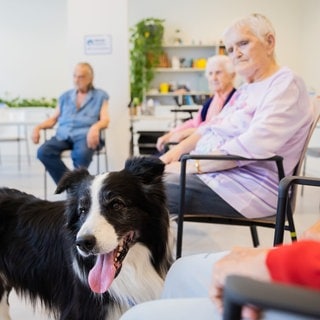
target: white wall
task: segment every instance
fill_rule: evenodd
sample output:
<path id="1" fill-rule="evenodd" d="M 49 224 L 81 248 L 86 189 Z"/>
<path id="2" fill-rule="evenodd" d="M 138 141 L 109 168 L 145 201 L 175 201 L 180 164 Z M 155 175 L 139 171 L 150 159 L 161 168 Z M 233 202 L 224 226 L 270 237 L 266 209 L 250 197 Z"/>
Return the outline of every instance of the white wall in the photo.
<path id="1" fill-rule="evenodd" d="M 129 100 L 128 85 L 128 27 L 143 18 L 151 16 L 165 19 L 166 39 L 170 40 L 176 27 L 181 29 L 185 40 L 210 41 L 219 40 L 224 29 L 235 18 L 253 12 L 265 13 L 272 21 L 277 31 L 277 54 L 279 62 L 292 68 L 303 76 L 308 86 L 313 86 L 320 94 L 320 44 L 319 40 L 320 24 L 318 17 L 320 6 L 320 0 L 227 0 L 223 1 L 213 0 L 184 1 L 180 0 L 171 1 L 167 0 L 158 1 L 142 0 L 94 0 L 90 1 L 80 0 L 57 0 L 53 1 L 35 0 L 0 0 L 0 37 L 1 41 L 0 60 L 0 97 L 7 91 L 13 97 L 17 96 L 28 97 L 56 97 L 72 85 L 72 68 L 78 60 L 86 59 L 94 65 L 96 74 L 95 82 L 97 87 L 101 87 L 107 90 L 111 96 L 110 107 L 112 121 L 110 129 L 109 152 L 111 158 L 111 168 L 115 169 L 121 166 L 128 153 L 129 126 L 127 110 L 127 104 Z M 83 54 L 83 34 L 100 32 L 112 34 L 114 51 L 111 56 L 103 56 L 88 57 Z"/>
<path id="2" fill-rule="evenodd" d="M 320 61 L 319 57 L 320 49 L 319 37 L 320 31 L 320 21 L 318 17 L 320 10 L 320 0 L 268 0 L 264 1 L 250 0 L 200 0 L 194 1 L 174 0 L 164 0 L 156 2 L 147 0 L 132 0 L 128 1 L 129 9 L 129 26 L 132 26 L 141 19 L 148 17 L 165 18 L 165 40 L 170 41 L 173 37 L 175 28 L 181 29 L 185 43 L 192 40 L 205 42 L 218 41 L 226 27 L 236 18 L 254 12 L 264 13 L 272 22 L 277 32 L 277 57 L 280 64 L 288 66 L 303 76 L 308 86 L 314 87 L 320 94 Z"/>
<path id="3" fill-rule="evenodd" d="M 68 24 L 67 28 L 68 32 L 67 40 L 68 44 L 68 62 L 70 73 L 78 61 L 87 61 L 92 64 L 95 71 L 95 86 L 106 90 L 110 96 L 109 106 L 111 121 L 108 131 L 107 144 L 109 159 L 110 169 L 114 170 L 123 168 L 124 161 L 129 156 L 129 115 L 127 106 L 129 102 L 129 86 L 128 41 L 127 4 L 126 0 L 92 0 L 89 2 L 86 0 L 68 0 Z M 112 49 L 110 54 L 106 54 L 86 55 L 84 51 L 84 37 L 88 35 L 106 35 L 111 36 Z"/>
<path id="4" fill-rule="evenodd" d="M 84 0 L 57 0 L 53 1 L 33 0 L 24 1 L 14 0 L 0 0 L 0 37 L 2 45 L 0 52 L 0 96 L 12 98 L 19 96 L 28 98 L 57 97 L 64 91 L 72 87 L 72 73 L 75 64 L 80 61 L 87 61 L 92 64 L 95 71 L 95 85 L 106 90 L 110 96 L 110 110 L 111 122 L 107 138 L 109 158 L 109 165 L 111 170 L 120 169 L 129 154 L 129 125 L 128 108 L 129 98 L 128 33 L 127 0 L 114 1 L 110 0 L 93 0 L 89 2 Z M 84 50 L 84 36 L 106 34 L 112 36 L 112 52 L 107 55 L 85 55 Z M 31 151 L 35 154 L 36 147 L 32 146 Z M 6 153 L 14 152 L 12 147 Z"/>
<path id="5" fill-rule="evenodd" d="M 303 2 L 305 5 L 301 8 L 303 9 L 300 16 L 301 22 L 301 41 L 298 41 L 301 49 L 301 53 L 302 73 L 305 80 L 309 85 L 314 88 L 316 92 L 320 95 L 320 21 L 319 17 L 320 11 L 320 0 L 308 0 Z"/>
<path id="6" fill-rule="evenodd" d="M 0 58 L 0 95 L 2 98 L 7 91 L 12 99 L 18 96 L 31 98 L 44 97 L 55 97 L 61 93 L 69 85 L 72 78 L 67 69 L 67 45 L 66 41 L 67 19 L 67 9 L 65 0 L 46 1 L 40 0 L 30 0 L 26 1 L 14 0 L 0 0 L 0 37 L 1 41 Z"/>
<path id="7" fill-rule="evenodd" d="M 277 50 L 279 62 L 290 66 L 304 77 L 308 85 L 313 86 L 320 94 L 320 44 L 318 40 L 320 32 L 320 21 L 318 17 L 320 10 L 320 0 L 314 0 L 258 0 L 227 0 L 223 1 L 213 0 L 184 1 L 180 0 L 171 1 L 167 0 L 158 1 L 140 0 L 121 0 L 124 4 L 128 2 L 128 18 L 130 27 L 140 19 L 150 16 L 166 19 L 166 38 L 170 39 L 174 29 L 180 28 L 186 39 L 209 41 L 217 40 L 227 25 L 234 19 L 240 16 L 254 11 L 265 13 L 274 23 L 278 36 Z M 0 60 L 0 97 L 7 91 L 13 96 L 38 97 L 46 96 L 53 97 L 58 95 L 73 83 L 70 71 L 69 45 L 67 40 L 68 20 L 68 1 L 64 0 L 47 1 L 39 0 L 0 0 L 0 37 L 1 41 Z M 100 18 L 107 22 L 116 21 L 118 13 L 111 15 L 110 20 L 106 10 Z M 93 2 L 88 11 L 92 15 L 97 15 Z M 100 19 L 98 15 L 96 20 Z"/>

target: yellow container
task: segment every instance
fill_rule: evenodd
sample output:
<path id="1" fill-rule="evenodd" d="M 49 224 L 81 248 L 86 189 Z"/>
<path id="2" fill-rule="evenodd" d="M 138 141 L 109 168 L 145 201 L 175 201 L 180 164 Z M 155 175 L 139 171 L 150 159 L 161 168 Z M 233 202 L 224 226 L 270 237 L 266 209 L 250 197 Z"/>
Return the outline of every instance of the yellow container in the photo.
<path id="1" fill-rule="evenodd" d="M 206 65 L 206 59 L 202 58 L 200 58 L 196 60 L 195 68 L 196 66 L 196 68 L 205 69 Z"/>
<path id="2" fill-rule="evenodd" d="M 160 93 L 168 93 L 169 91 L 169 83 L 160 83 Z"/>

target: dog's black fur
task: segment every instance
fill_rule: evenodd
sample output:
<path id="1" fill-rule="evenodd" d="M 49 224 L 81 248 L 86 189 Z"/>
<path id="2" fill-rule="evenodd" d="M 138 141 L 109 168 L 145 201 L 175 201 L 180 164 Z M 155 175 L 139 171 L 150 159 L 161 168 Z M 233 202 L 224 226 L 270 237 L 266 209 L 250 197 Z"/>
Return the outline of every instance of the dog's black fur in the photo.
<path id="1" fill-rule="evenodd" d="M 91 176 L 85 169 L 76 170 L 68 173 L 63 177 L 57 188 L 57 194 L 66 191 L 68 198 L 64 201 L 50 202 L 16 190 L 7 188 L 0 188 L 0 295 L 2 302 L 13 287 L 20 296 L 29 297 L 33 303 L 39 298 L 48 311 L 58 319 L 75 320 L 95 320 L 118 319 L 125 310 L 136 303 L 156 298 L 160 291 L 162 282 L 171 262 L 171 255 L 168 241 L 169 233 L 169 221 L 162 178 L 164 166 L 160 160 L 150 157 L 128 159 L 122 171 L 108 173 L 95 177 Z M 111 250 L 115 250 L 113 232 L 121 246 L 127 241 L 128 255 L 119 257 L 116 278 L 104 293 L 93 293 L 88 284 L 88 275 L 96 261 L 99 254 L 105 254 L 105 246 L 112 246 Z M 5 310 L 0 311 L 0 315 L 5 314 Z"/>

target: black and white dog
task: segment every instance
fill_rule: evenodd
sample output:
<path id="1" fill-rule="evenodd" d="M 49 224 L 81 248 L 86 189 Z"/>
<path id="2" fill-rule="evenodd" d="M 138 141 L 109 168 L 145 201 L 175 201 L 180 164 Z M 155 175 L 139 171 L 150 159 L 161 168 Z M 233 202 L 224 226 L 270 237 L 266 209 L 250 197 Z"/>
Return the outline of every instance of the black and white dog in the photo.
<path id="1" fill-rule="evenodd" d="M 33 303 L 38 298 L 55 318 L 69 320 L 118 320 L 122 313 L 135 304 L 157 298 L 161 292 L 164 278 L 172 260 L 169 242 L 169 218 L 162 179 L 165 164 L 156 158 L 148 157 L 127 159 L 124 170 L 111 172 L 92 177 L 84 168 L 65 174 L 57 188 L 57 194 L 66 191 L 67 200 L 53 202 L 42 200 L 14 189 L 0 188 L 0 316 L 2 320 L 10 319 L 6 302 L 10 290 L 14 288 L 19 295 L 29 297 Z"/>

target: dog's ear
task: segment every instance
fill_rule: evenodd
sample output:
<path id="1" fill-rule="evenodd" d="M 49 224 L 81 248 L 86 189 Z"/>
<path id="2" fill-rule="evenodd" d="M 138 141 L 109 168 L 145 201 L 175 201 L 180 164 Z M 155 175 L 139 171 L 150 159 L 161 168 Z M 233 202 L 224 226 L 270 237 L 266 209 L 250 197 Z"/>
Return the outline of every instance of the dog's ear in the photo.
<path id="1" fill-rule="evenodd" d="M 59 182 L 55 191 L 56 194 L 59 194 L 66 190 L 67 191 L 74 188 L 75 187 L 79 186 L 83 180 L 87 179 L 90 175 L 87 169 L 83 168 L 79 169 L 78 169 L 71 171 L 66 172 L 63 176 Z"/>
<path id="2" fill-rule="evenodd" d="M 128 159 L 125 163 L 125 170 L 135 175 L 140 177 L 145 183 L 149 183 L 156 178 L 161 177 L 162 177 L 163 173 L 164 173 L 165 165 L 159 158 L 153 156 L 149 156 L 147 157 L 133 157 Z"/>

